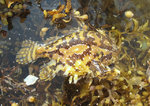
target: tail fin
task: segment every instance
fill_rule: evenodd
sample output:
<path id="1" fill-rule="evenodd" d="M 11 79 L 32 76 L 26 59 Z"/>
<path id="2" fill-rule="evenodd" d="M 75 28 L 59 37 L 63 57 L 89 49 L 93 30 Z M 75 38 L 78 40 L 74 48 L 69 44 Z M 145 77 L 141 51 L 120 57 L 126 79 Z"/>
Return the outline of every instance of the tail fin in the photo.
<path id="1" fill-rule="evenodd" d="M 20 64 L 27 64 L 32 62 L 36 60 L 37 59 L 36 52 L 35 54 L 37 47 L 38 49 L 38 44 L 36 42 L 29 40 L 25 40 L 24 42 L 23 40 L 22 47 L 19 51 L 16 56 L 16 62 Z"/>

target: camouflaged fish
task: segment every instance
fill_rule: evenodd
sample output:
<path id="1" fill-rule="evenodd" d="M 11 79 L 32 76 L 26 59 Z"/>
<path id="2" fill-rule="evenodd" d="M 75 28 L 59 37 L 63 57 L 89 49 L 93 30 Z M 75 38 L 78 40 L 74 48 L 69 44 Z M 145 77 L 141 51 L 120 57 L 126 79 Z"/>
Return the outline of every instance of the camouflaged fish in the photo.
<path id="1" fill-rule="evenodd" d="M 115 61 L 116 58 L 118 53 L 118 49 L 117 48 L 109 38 L 107 34 L 102 30 L 93 31 L 81 30 L 73 33 L 69 35 L 62 37 L 57 40 L 52 42 L 52 43 L 43 44 L 39 44 L 36 42 L 29 40 L 23 42 L 21 50 L 17 53 L 16 60 L 19 64 L 26 64 L 34 62 L 39 58 L 49 58 L 50 62 L 46 63 L 40 67 L 40 79 L 47 81 L 47 80 L 51 80 L 56 76 L 59 71 L 62 71 L 64 76 L 69 76 L 69 82 L 72 83 L 77 83 L 77 81 L 81 78 L 85 77 L 86 75 L 97 76 L 103 76 L 103 75 L 111 70 L 108 66 Z"/>

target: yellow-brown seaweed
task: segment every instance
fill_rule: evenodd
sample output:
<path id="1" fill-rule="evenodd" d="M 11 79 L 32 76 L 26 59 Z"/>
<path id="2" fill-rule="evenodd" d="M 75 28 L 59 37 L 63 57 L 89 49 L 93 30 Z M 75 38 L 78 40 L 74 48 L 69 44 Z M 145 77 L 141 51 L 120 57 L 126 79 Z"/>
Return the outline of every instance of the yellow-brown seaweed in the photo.
<path id="1" fill-rule="evenodd" d="M 66 13 L 70 12 L 71 6 L 71 0 L 67 0 L 65 11 Z"/>

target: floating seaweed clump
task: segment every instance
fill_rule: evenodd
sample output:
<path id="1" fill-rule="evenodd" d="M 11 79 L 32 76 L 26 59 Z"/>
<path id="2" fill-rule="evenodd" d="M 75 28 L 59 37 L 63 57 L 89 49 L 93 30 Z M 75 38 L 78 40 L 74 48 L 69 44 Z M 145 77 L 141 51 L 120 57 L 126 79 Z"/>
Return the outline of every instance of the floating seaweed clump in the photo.
<path id="1" fill-rule="evenodd" d="M 56 24 L 57 26 L 57 28 L 62 28 L 66 27 L 66 23 L 67 23 L 71 22 L 72 18 L 75 17 L 76 19 L 84 21 L 88 19 L 88 15 L 86 14 L 81 15 L 80 12 L 73 9 L 72 8 L 71 0 L 66 0 L 66 6 L 62 4 L 59 4 L 58 9 L 48 10 L 43 10 L 44 17 L 47 18 L 52 17 L 52 23 Z M 73 14 L 73 17 L 72 16 Z"/>
<path id="2" fill-rule="evenodd" d="M 67 0 L 66 3 L 66 8 L 65 5 L 61 5 L 61 3 L 57 10 L 56 9 L 50 10 L 45 10 L 43 11 L 45 18 L 49 17 L 50 16 L 48 15 L 53 16 L 52 21 L 53 22 L 57 19 L 63 18 L 67 16 L 67 13 L 69 13 L 71 9 L 71 0 Z M 65 12 L 63 14 L 62 12 L 65 8 Z"/>
<path id="3" fill-rule="evenodd" d="M 26 6 L 24 4 L 28 3 L 30 1 L 26 0 L 0 0 L 0 19 L 3 25 L 8 25 L 10 23 L 10 19 L 7 18 L 12 18 L 14 16 L 18 16 L 22 14 L 27 12 Z"/>

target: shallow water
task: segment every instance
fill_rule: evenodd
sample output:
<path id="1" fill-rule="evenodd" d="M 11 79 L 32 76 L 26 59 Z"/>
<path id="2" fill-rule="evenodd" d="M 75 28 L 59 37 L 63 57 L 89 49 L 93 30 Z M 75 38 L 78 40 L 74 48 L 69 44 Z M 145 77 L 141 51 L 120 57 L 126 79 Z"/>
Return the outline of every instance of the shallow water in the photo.
<path id="1" fill-rule="evenodd" d="M 0 36 L 0 57 L 1 81 L 0 88 L 1 86 L 0 104 L 7 105 L 11 104 L 6 102 L 20 102 L 23 106 L 24 104 L 33 105 L 33 104 L 26 103 L 26 98 L 31 95 L 33 95 L 39 99 L 43 100 L 37 100 L 37 104 L 43 104 L 47 100 L 51 101 L 51 97 L 56 89 L 58 89 L 58 92 L 65 92 L 61 89 L 60 89 L 63 84 L 64 78 L 62 77 L 56 77 L 53 81 L 51 86 L 45 90 L 49 82 L 39 82 L 34 85 L 30 87 L 26 88 L 26 90 L 20 90 L 23 89 L 23 85 L 19 85 L 20 89 L 17 88 L 17 84 L 22 83 L 24 78 L 29 74 L 29 67 L 34 67 L 33 71 L 34 75 L 38 76 L 38 67 L 35 62 L 35 65 L 18 65 L 15 61 L 15 57 L 17 52 L 20 48 L 21 42 L 27 39 L 32 39 L 30 40 L 36 41 L 43 42 L 40 36 L 40 32 L 43 27 L 48 27 L 49 29 L 44 37 L 44 39 L 51 37 L 55 37 L 56 33 L 60 36 L 63 34 L 62 31 L 71 28 L 73 25 L 73 29 L 79 27 L 75 25 L 74 22 L 67 24 L 65 28 L 61 29 L 57 28 L 55 24 L 54 25 L 50 24 L 51 22 L 51 18 L 45 19 L 43 15 L 42 9 L 47 9 L 49 10 L 57 8 L 59 2 L 65 5 L 65 0 L 47 0 L 39 2 L 35 2 L 35 0 L 31 0 L 31 5 L 26 5 L 30 13 L 26 17 L 24 22 L 20 22 L 20 17 L 16 16 L 11 19 L 12 23 L 12 27 L 10 28 L 11 25 L 5 26 L 0 22 L 2 28 L 0 29 L 7 31 L 7 37 Z M 130 20 L 126 18 L 124 14 L 125 11 L 130 10 L 134 13 L 134 18 L 139 21 L 139 25 L 143 25 L 147 20 L 150 20 L 150 12 L 149 14 L 150 9 L 149 4 L 150 6 L 150 1 L 148 0 L 140 1 L 142 0 L 84 0 L 72 0 L 72 8 L 78 10 L 83 14 L 88 14 L 89 18 L 87 22 L 91 24 L 94 28 L 105 28 L 106 30 L 110 30 L 112 26 L 113 26 L 121 32 L 125 31 L 126 22 Z M 134 44 L 130 46 L 129 47 L 125 45 L 126 49 L 129 54 L 130 58 L 137 58 L 137 64 L 142 66 L 136 69 L 143 70 L 144 74 L 148 66 L 148 65 L 143 58 L 144 63 L 141 63 L 141 60 L 148 52 L 150 42 L 143 40 L 141 42 L 146 45 L 146 49 L 142 50 L 142 49 L 138 50 Z M 150 39 L 150 35 L 149 31 L 143 33 Z M 125 61 L 124 65 L 122 62 L 122 67 L 128 67 L 129 63 L 128 65 Z M 132 42 L 133 38 L 128 37 L 126 41 Z M 45 96 L 48 91 L 51 96 Z M 65 105 L 70 105 L 67 99 Z M 15 91 L 17 94 L 9 94 Z M 40 93 L 47 91 L 44 93 L 39 97 Z M 8 77 L 12 78 L 14 80 L 10 80 Z M 34 91 L 34 88 L 36 88 L 37 92 Z M 145 58 L 149 59 L 149 55 Z M 73 90 L 69 90 L 66 88 L 68 91 L 75 91 Z M 142 40 L 139 37 L 138 41 Z M 133 51 L 138 53 L 132 53 Z M 146 75 L 144 75 L 145 79 L 146 79 Z M 13 83 L 14 84 L 10 84 L 10 82 Z M 65 84 L 67 82 L 64 82 L 64 86 Z M 77 87 L 79 86 L 71 85 Z M 9 87 L 12 89 L 7 89 Z M 148 89 L 148 87 L 143 90 Z M 74 95 L 79 93 L 75 93 Z M 83 105 L 85 104 L 80 104 Z"/>

